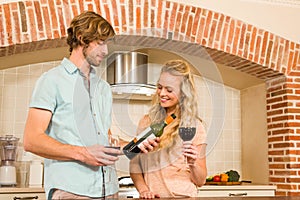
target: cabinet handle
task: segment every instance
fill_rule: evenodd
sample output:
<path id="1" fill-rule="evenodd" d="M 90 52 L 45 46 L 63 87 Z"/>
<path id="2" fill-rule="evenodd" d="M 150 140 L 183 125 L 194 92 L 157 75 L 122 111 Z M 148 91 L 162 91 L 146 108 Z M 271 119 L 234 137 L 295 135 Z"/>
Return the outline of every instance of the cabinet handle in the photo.
<path id="1" fill-rule="evenodd" d="M 15 197 L 12 199 L 17 200 L 25 200 L 28 199 L 26 200 L 34 199 L 38 199 L 38 196 L 35 196 L 31 197 Z"/>
<path id="2" fill-rule="evenodd" d="M 229 196 L 247 196 L 247 195 L 246 191 L 245 193 L 229 193 Z"/>

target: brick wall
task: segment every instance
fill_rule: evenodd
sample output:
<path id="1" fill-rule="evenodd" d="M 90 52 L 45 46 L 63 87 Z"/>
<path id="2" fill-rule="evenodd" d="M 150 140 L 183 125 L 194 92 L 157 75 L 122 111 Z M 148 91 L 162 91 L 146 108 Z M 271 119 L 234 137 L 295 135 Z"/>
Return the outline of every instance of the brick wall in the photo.
<path id="1" fill-rule="evenodd" d="M 300 158 L 299 154 L 300 140 L 300 103 L 299 98 L 300 90 L 300 73 L 299 68 L 292 69 L 289 74 L 284 77 L 267 81 L 267 112 L 268 134 L 269 153 L 270 183 L 275 184 L 278 186 L 277 195 L 299 196 L 300 192 Z"/>
<path id="2" fill-rule="evenodd" d="M 206 54 L 199 52 L 199 45 L 205 48 L 206 52 L 213 61 L 257 77 L 266 81 L 267 89 L 267 107 L 269 158 L 270 183 L 278 186 L 277 195 L 300 195 L 300 166 L 299 162 L 300 138 L 300 96 L 300 57 L 300 44 L 287 40 L 267 31 L 225 15 L 205 9 L 162 0 L 146 0 L 142 1 L 122 0 L 99 0 L 61 1 L 31 0 L 0 5 L 0 56 L 7 56 L 20 53 L 65 46 L 66 30 L 71 19 L 76 15 L 84 10 L 94 10 L 110 21 L 118 34 L 117 40 L 120 44 L 155 47 L 166 49 L 176 49 L 182 53 L 199 55 L 206 58 Z"/>

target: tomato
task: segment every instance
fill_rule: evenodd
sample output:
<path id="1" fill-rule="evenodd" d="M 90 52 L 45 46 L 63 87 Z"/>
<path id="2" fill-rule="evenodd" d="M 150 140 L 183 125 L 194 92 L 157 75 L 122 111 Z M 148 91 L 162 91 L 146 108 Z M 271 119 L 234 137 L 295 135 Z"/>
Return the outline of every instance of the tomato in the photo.
<path id="1" fill-rule="evenodd" d="M 220 182 L 221 180 L 221 179 L 220 175 L 215 175 L 213 178 L 213 182 Z"/>

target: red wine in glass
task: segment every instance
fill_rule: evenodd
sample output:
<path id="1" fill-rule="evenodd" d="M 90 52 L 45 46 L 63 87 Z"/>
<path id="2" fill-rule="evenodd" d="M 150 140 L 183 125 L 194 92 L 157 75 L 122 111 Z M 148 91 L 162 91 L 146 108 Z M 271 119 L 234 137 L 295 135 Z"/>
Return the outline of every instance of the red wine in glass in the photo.
<path id="1" fill-rule="evenodd" d="M 120 150 L 120 146 L 104 146 L 107 148 L 112 148 Z M 109 153 L 105 153 L 112 156 L 119 156 L 119 154 Z"/>
<path id="2" fill-rule="evenodd" d="M 109 134 L 108 138 L 109 142 L 109 146 L 106 146 L 106 148 L 112 148 L 120 150 L 121 149 L 119 140 L 119 136 L 114 136 L 111 134 Z M 118 156 L 118 154 L 110 153 L 106 153 L 109 155 L 114 156 Z"/>
<path id="3" fill-rule="evenodd" d="M 179 127 L 179 135 L 183 141 L 188 141 L 192 140 L 195 135 L 196 131 L 196 127 Z M 185 163 L 187 166 L 187 157 L 185 157 Z"/>
<path id="4" fill-rule="evenodd" d="M 196 131 L 196 127 L 179 127 L 179 134 L 182 140 L 184 141 L 188 141 L 192 140 L 195 135 Z"/>

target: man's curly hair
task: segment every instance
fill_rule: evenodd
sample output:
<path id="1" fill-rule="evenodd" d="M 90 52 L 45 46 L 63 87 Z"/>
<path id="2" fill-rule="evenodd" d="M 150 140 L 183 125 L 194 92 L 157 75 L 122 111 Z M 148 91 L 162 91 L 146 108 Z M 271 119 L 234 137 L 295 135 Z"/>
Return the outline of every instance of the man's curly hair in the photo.
<path id="1" fill-rule="evenodd" d="M 68 46 L 69 44 L 70 50 L 69 48 L 70 53 L 76 48 L 83 45 L 84 46 L 89 44 L 90 42 L 100 40 L 105 41 L 115 36 L 115 32 L 113 28 L 109 22 L 97 13 L 90 11 L 86 11 L 75 17 L 74 18 L 71 22 L 70 26 L 67 30 L 68 34 L 67 41 Z"/>

